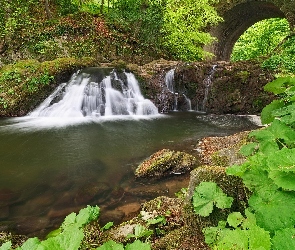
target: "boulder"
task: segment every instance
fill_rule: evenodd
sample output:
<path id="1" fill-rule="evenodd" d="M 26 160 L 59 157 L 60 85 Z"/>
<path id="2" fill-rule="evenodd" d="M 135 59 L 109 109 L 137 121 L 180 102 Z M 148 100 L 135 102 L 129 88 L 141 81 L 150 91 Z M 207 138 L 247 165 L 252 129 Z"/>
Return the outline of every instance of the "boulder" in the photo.
<path id="1" fill-rule="evenodd" d="M 166 176 L 175 174 L 176 175 L 185 173 L 195 168 L 198 162 L 196 158 L 193 156 L 184 152 L 170 150 L 168 149 L 162 149 L 152 155 L 147 159 L 142 162 L 137 168 L 135 172 L 136 177 L 156 177 L 160 178 Z"/>

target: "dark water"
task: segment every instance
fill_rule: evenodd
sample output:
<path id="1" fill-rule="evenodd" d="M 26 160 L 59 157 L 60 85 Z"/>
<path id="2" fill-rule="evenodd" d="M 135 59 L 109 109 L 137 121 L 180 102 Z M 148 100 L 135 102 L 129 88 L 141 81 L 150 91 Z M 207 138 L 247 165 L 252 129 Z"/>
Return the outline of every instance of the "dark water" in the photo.
<path id="1" fill-rule="evenodd" d="M 146 182 L 135 180 L 132 173 L 140 162 L 158 150 L 164 148 L 183 150 L 194 154 L 198 139 L 207 136 L 222 136 L 257 127 L 245 117 L 227 116 L 200 116 L 192 112 L 183 113 L 177 112 L 167 115 L 161 115 L 150 119 L 92 120 L 79 124 L 72 121 L 57 125 L 52 125 L 50 120 L 0 119 L 0 230 L 8 230 L 29 235 L 43 235 L 50 230 L 59 226 L 64 217 L 72 211 L 76 212 L 88 204 L 97 204 L 102 207 L 101 220 L 104 222 L 111 218 L 118 222 L 126 217 L 126 212 L 123 207 L 118 213 L 117 208 L 131 203 L 135 206 L 141 202 L 159 195 L 173 195 L 176 190 L 187 183 L 187 177 L 177 176 L 166 181 Z"/>

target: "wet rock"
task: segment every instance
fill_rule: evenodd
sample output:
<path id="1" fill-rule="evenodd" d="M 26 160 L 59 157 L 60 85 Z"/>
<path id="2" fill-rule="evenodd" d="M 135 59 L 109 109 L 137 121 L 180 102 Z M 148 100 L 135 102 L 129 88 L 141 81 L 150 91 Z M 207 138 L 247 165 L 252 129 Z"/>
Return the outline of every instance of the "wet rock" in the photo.
<path id="1" fill-rule="evenodd" d="M 174 175 L 182 174 L 191 170 L 196 167 L 197 163 L 197 159 L 193 156 L 183 152 L 166 149 L 162 149 L 152 155 L 147 159 L 140 164 L 135 171 L 136 177 L 161 177 L 176 174 Z"/>
<path id="2" fill-rule="evenodd" d="M 50 223 L 47 217 L 28 217 L 21 219 L 18 223 L 16 227 L 17 231 L 21 234 L 29 235 L 29 234 L 42 231 L 46 229 Z"/>
<path id="3" fill-rule="evenodd" d="M 77 212 L 76 213 L 81 209 L 85 207 L 83 206 L 68 206 L 68 207 L 61 209 L 53 209 L 55 208 L 50 209 L 47 215 L 50 219 L 60 218 L 64 218 L 68 215 L 73 212 Z"/>
<path id="4" fill-rule="evenodd" d="M 121 223 L 125 215 L 126 214 L 122 211 L 118 210 L 106 210 L 102 208 L 101 211 L 99 219 L 99 224 L 102 226 L 109 222 L 114 222 L 114 224 L 118 224 Z"/>
<path id="5" fill-rule="evenodd" d="M 78 205 L 91 203 L 90 202 L 93 200 L 97 197 L 100 198 L 106 196 L 107 193 L 110 192 L 111 189 L 106 183 L 100 182 L 96 183 L 90 183 L 86 184 L 80 188 L 79 189 L 76 194 L 75 197 L 75 203 Z"/>
<path id="6" fill-rule="evenodd" d="M 53 205 L 54 208 L 57 209 L 62 209 L 66 208 L 70 206 L 74 206 L 75 202 L 75 193 L 73 192 L 65 192 L 61 194 L 60 193 L 59 199 L 58 197 L 56 201 Z"/>
<path id="7" fill-rule="evenodd" d="M 124 220 L 132 219 L 131 218 L 131 217 L 136 215 L 140 210 L 141 208 L 141 204 L 137 202 L 133 202 L 131 203 L 130 203 L 117 207 L 117 210 L 124 212 L 125 215 Z"/>
<path id="8" fill-rule="evenodd" d="M 149 198 L 153 198 L 157 196 L 167 195 L 169 191 L 165 185 L 163 184 L 155 184 L 145 183 L 147 184 L 138 185 L 135 187 L 128 187 L 125 189 L 126 193 L 126 195 L 135 196 L 133 197 Z"/>
<path id="9" fill-rule="evenodd" d="M 48 210 L 50 205 L 53 203 L 55 198 L 53 194 L 49 192 L 48 192 L 29 200 L 24 204 L 22 205 L 14 206 L 12 209 L 13 214 L 17 214 L 15 215 L 21 214 L 27 216 L 34 215 L 38 215 L 42 214 L 47 213 Z"/>

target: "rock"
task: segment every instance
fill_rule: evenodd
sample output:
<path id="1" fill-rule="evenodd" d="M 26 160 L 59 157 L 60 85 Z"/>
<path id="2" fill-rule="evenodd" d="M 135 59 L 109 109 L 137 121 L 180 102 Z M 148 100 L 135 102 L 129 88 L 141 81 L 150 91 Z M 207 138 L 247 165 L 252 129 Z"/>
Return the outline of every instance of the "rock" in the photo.
<path id="1" fill-rule="evenodd" d="M 132 216 L 134 216 L 140 211 L 141 207 L 140 203 L 136 202 L 131 202 L 133 203 L 130 203 L 117 207 L 117 210 L 124 212 L 125 215 L 124 220 L 131 219 Z"/>
<path id="2" fill-rule="evenodd" d="M 111 230 L 109 234 L 114 240 L 116 240 L 120 241 L 120 239 L 125 238 L 126 238 L 128 234 L 132 234 L 134 233 L 134 229 L 136 226 L 136 224 L 125 224 L 127 225 L 123 225 Z"/>
<path id="3" fill-rule="evenodd" d="M 46 230 L 50 224 L 50 222 L 48 218 L 46 217 L 27 217 L 19 221 L 16 227 L 18 232 L 21 234 L 30 235 L 28 234 L 33 233 L 39 231 L 40 234 L 40 231 Z"/>
<path id="4" fill-rule="evenodd" d="M 200 159 L 201 163 L 205 165 L 220 166 L 227 167 L 236 164 L 240 164 L 244 162 L 246 158 L 238 152 L 243 145 L 252 140 L 248 138 L 250 131 L 244 131 L 235 134 L 223 137 L 205 137 L 200 141 L 197 149 L 200 153 Z"/>
<path id="5" fill-rule="evenodd" d="M 88 204 L 96 198 L 96 197 L 101 198 L 101 197 L 106 195 L 111 189 L 107 184 L 102 182 L 97 182 L 99 183 L 91 182 L 93 183 L 88 183 L 81 187 L 79 189 L 76 194 L 75 199 L 75 203 L 78 205 L 83 205 Z"/>
<path id="6" fill-rule="evenodd" d="M 152 155 L 147 159 L 140 164 L 135 171 L 136 177 L 158 177 L 158 178 L 174 174 L 182 174 L 191 170 L 196 167 L 197 163 L 197 159 L 193 156 L 184 152 L 170 150 L 168 149 L 162 149 Z"/>
<path id="7" fill-rule="evenodd" d="M 53 209 L 52 207 L 51 211 L 50 209 L 47 215 L 50 219 L 60 218 L 64 218 L 68 215 L 73 212 L 77 212 L 76 213 L 81 209 L 85 207 L 80 206 L 76 206 L 74 207 L 68 207 L 61 209 Z"/>
<path id="8" fill-rule="evenodd" d="M 148 184 L 144 185 L 144 184 L 142 185 L 138 185 L 135 187 L 127 187 L 125 190 L 128 196 L 129 195 L 134 197 L 149 198 L 153 198 L 157 196 L 167 195 L 169 191 L 165 185 L 153 184 Z"/>
<path id="9" fill-rule="evenodd" d="M 227 175 L 225 171 L 226 169 L 225 167 L 215 166 L 202 166 L 192 171 L 189 185 L 187 193 L 185 200 L 186 208 L 186 223 L 192 225 L 202 231 L 203 228 L 209 226 L 217 226 L 219 220 L 226 220 L 229 213 L 234 211 L 243 213 L 247 205 L 247 197 L 249 197 L 249 193 L 248 189 L 244 186 L 241 179 L 235 176 Z M 220 209 L 214 208 L 213 212 L 208 217 L 204 217 L 196 215 L 193 211 L 191 200 L 193 196 L 196 185 L 197 186 L 202 182 L 211 182 L 211 181 L 216 183 L 223 191 L 226 194 L 234 199 L 232 205 L 230 209 Z"/>
<path id="10" fill-rule="evenodd" d="M 102 226 L 109 222 L 114 222 L 114 224 L 118 224 L 121 223 L 125 215 L 123 211 L 117 210 L 107 210 L 101 209 L 101 211 L 99 219 L 99 224 Z"/>

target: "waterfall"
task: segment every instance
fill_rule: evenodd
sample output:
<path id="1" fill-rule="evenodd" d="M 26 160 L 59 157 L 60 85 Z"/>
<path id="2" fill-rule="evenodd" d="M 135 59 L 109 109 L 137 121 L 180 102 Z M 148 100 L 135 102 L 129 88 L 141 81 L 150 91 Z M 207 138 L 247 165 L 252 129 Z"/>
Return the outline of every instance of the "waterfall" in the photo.
<path id="1" fill-rule="evenodd" d="M 165 82 L 166 86 L 171 93 L 174 93 L 174 76 L 175 70 L 174 68 L 170 70 L 166 73 L 165 78 Z"/>
<path id="2" fill-rule="evenodd" d="M 178 103 L 179 93 L 175 92 L 175 84 L 174 79 L 175 69 L 173 68 L 168 71 L 165 76 L 165 84 L 167 88 L 174 96 L 174 106 L 173 111 L 177 111 L 178 109 Z M 187 110 L 191 111 L 192 109 L 191 105 L 191 101 L 183 92 L 182 94 L 186 101 L 187 106 Z"/>
<path id="3" fill-rule="evenodd" d="M 188 111 L 192 111 L 191 101 L 184 93 L 183 95 L 186 101 Z"/>
<path id="4" fill-rule="evenodd" d="M 206 112 L 206 106 L 208 98 L 209 90 L 211 88 L 212 84 L 212 79 L 215 72 L 215 70 L 217 66 L 218 65 L 213 65 L 213 66 L 207 77 L 203 80 L 203 84 L 205 87 L 204 97 L 202 105 L 202 110 L 200 111 Z"/>
<path id="5" fill-rule="evenodd" d="M 133 74 L 125 72 L 119 77 L 114 69 L 109 75 L 105 77 L 100 81 L 93 81 L 93 75 L 86 73 L 77 73 L 73 75 L 69 82 L 62 84 L 55 89 L 52 94 L 44 100 L 39 107 L 29 114 L 30 117 L 91 117 L 133 115 L 154 115 L 158 114 L 158 108 L 149 100 L 144 98 L 141 93 L 138 82 Z"/>

